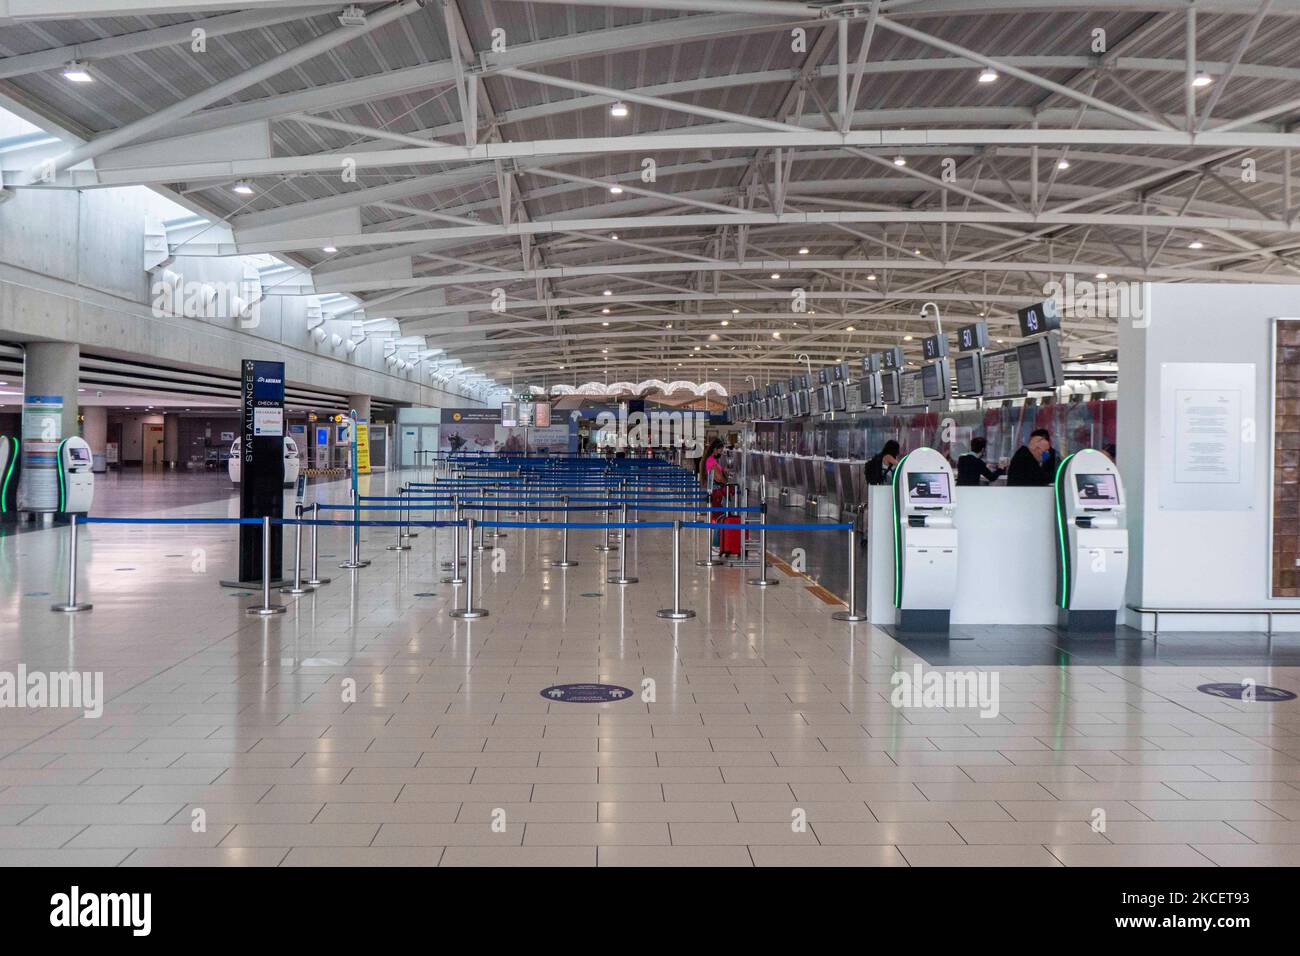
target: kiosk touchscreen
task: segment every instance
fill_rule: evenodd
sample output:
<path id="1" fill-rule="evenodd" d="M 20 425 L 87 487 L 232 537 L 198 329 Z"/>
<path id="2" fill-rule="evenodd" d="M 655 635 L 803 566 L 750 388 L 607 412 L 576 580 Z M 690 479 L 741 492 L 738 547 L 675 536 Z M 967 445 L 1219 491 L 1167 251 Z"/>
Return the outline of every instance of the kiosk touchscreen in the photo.
<path id="1" fill-rule="evenodd" d="M 17 501 L 18 489 L 21 472 L 21 453 L 18 438 L 11 436 L 0 436 L 0 520 L 7 521 L 15 520 L 17 515 Z"/>
<path id="2" fill-rule="evenodd" d="M 920 448 L 903 457 L 897 466 L 893 477 L 895 578 L 893 603 L 899 612 L 898 627 L 899 631 L 946 632 L 956 591 L 958 558 L 958 534 L 955 522 L 955 480 L 951 466 L 943 455 L 931 448 Z"/>
<path id="3" fill-rule="evenodd" d="M 1057 597 L 1060 625 L 1068 630 L 1096 633 L 1115 631 L 1118 610 L 1123 606 L 1127 577 L 1128 543 L 1122 482 L 1115 463 L 1099 450 L 1085 449 L 1065 458 L 1058 468 L 1055 483 L 1057 554 Z"/>
<path id="4" fill-rule="evenodd" d="M 90 510 L 94 492 L 93 456 L 89 444 L 79 437 L 71 437 L 63 441 L 59 447 L 58 463 L 59 469 L 59 512 L 83 515 Z"/>

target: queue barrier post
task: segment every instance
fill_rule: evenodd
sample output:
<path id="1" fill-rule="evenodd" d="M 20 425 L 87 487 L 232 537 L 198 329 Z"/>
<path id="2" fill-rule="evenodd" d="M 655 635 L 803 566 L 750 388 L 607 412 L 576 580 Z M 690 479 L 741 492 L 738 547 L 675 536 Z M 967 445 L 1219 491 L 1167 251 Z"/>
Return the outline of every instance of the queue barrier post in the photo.
<path id="1" fill-rule="evenodd" d="M 626 566 L 627 558 L 627 543 L 626 539 L 627 529 L 627 505 L 625 499 L 620 506 L 620 525 L 619 531 L 620 569 L 617 577 L 612 575 L 607 578 L 607 583 L 622 585 L 627 585 L 637 583 L 639 579 L 637 577 L 628 575 Z"/>
<path id="2" fill-rule="evenodd" d="M 330 582 L 330 577 L 322 578 L 319 574 L 319 546 L 318 536 L 319 526 L 313 523 L 311 527 L 311 548 L 312 552 L 311 559 L 310 576 L 304 583 L 312 588 L 316 588 Z M 320 505 L 318 501 L 312 504 L 313 518 L 317 522 L 320 518 Z"/>
<path id="3" fill-rule="evenodd" d="M 500 523 L 500 508 L 501 484 L 498 482 L 493 485 L 494 513 L 494 523 Z M 498 527 L 494 526 L 488 536 L 494 540 L 507 537 L 507 534 Z"/>
<path id="4" fill-rule="evenodd" d="M 695 617 L 695 611 L 681 608 L 681 548 L 680 541 L 682 524 L 682 520 L 674 520 L 672 531 L 672 584 L 673 602 L 671 607 L 658 610 L 656 614 L 659 618 L 677 621 Z"/>
<path id="5" fill-rule="evenodd" d="M 579 561 L 571 560 L 569 554 L 569 499 L 568 495 L 562 495 L 561 500 L 564 511 L 564 526 L 562 530 L 562 551 L 560 560 L 552 562 L 552 567 L 561 568 L 578 567 Z"/>
<path id="6" fill-rule="evenodd" d="M 400 531 L 399 539 L 406 539 L 418 537 L 418 532 L 413 531 L 411 527 L 412 518 L 411 513 L 413 509 L 412 496 L 415 494 L 408 484 L 399 489 L 399 507 L 402 503 L 401 497 L 404 493 L 407 496 L 405 502 L 405 522 Z"/>
<path id="7" fill-rule="evenodd" d="M 361 558 L 360 553 L 360 496 L 354 489 L 349 492 L 352 498 L 354 516 L 349 559 L 339 564 L 339 569 L 354 570 L 369 566 L 370 562 Z"/>
<path id="8" fill-rule="evenodd" d="M 847 563 L 848 583 L 848 610 L 833 612 L 831 616 L 834 620 L 852 623 L 863 622 L 868 619 L 866 614 L 859 611 L 857 605 L 857 577 L 856 564 L 857 542 L 854 528 L 851 524 L 846 533 L 848 545 L 848 559 Z"/>
<path id="9" fill-rule="evenodd" d="M 472 518 L 467 518 L 466 523 L 468 534 L 466 544 L 466 586 L 463 595 L 463 606 L 448 612 L 449 617 L 460 620 L 475 620 L 488 616 L 489 612 L 485 609 L 473 606 L 474 592 L 474 564 L 471 548 L 476 521 Z"/>
<path id="10" fill-rule="evenodd" d="M 461 574 L 462 560 L 460 551 L 462 512 L 458 495 L 452 494 L 453 529 L 452 556 L 451 565 L 452 577 L 446 582 L 455 585 L 464 584 L 466 580 Z M 472 542 L 472 530 L 466 550 Z"/>
<path id="11" fill-rule="evenodd" d="M 304 509 L 302 505 L 295 505 L 295 544 L 293 584 L 280 588 L 280 594 L 301 595 L 307 593 L 311 589 L 305 585 L 302 576 L 302 520 Z"/>
<path id="12" fill-rule="evenodd" d="M 759 505 L 760 513 L 759 544 L 759 563 L 758 576 L 749 580 L 748 585 L 764 588 L 775 586 L 780 583 L 777 579 L 769 578 L 767 574 L 767 549 L 766 545 L 767 525 L 767 500 L 764 492 Z M 736 497 L 737 503 L 741 499 L 737 487 Z"/>
<path id="13" fill-rule="evenodd" d="M 403 540 L 409 536 L 403 524 L 403 514 L 409 515 L 409 511 L 405 506 L 409 504 L 408 500 L 404 497 L 406 493 L 406 488 L 402 487 L 398 489 L 398 520 L 396 525 L 397 535 L 396 543 L 387 547 L 388 551 L 410 551 L 412 547 Z"/>
<path id="14" fill-rule="evenodd" d="M 696 566 L 703 567 L 716 567 L 723 566 L 725 562 L 720 555 L 715 558 L 712 552 L 711 529 L 707 540 L 709 541 L 706 557 L 695 561 Z M 716 520 L 715 513 L 711 510 L 713 498 L 712 494 L 713 488 L 712 476 L 710 476 L 705 508 L 702 512 L 705 518 L 705 523 L 712 524 L 722 523 Z M 696 527 L 696 552 L 698 555 L 698 543 L 700 528 Z M 724 488 L 724 498 L 726 493 Z"/>
<path id="15" fill-rule="evenodd" d="M 250 607 L 246 610 L 247 614 L 265 617 L 285 613 L 286 609 L 284 605 L 271 603 L 271 544 L 272 520 L 270 516 L 263 516 L 262 521 L 262 583 L 261 587 L 262 599 L 262 605 Z"/>
<path id="16" fill-rule="evenodd" d="M 77 514 L 71 514 L 69 530 L 69 558 L 67 599 L 65 603 L 51 605 L 51 611 L 70 613 L 90 610 L 94 607 L 91 603 L 78 601 L 77 586 L 78 526 L 78 518 Z"/>

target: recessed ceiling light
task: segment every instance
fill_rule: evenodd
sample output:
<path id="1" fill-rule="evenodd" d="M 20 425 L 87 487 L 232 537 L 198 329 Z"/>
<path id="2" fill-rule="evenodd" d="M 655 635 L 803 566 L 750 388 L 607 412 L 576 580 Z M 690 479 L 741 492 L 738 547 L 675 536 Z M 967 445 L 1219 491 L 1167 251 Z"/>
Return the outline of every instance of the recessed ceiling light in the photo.
<path id="1" fill-rule="evenodd" d="M 734 308 L 731 310 L 732 314 L 739 314 L 740 310 L 738 308 Z"/>
<path id="2" fill-rule="evenodd" d="M 337 252 L 337 248 L 331 245 L 326 245 L 328 246 L 322 247 L 322 251 L 328 254 L 332 254 Z"/>
<path id="3" fill-rule="evenodd" d="M 1000 76 L 993 68 L 987 67 L 978 75 L 978 82 L 984 84 L 995 82 Z"/>
<path id="4" fill-rule="evenodd" d="M 1188 249 L 1198 250 L 1203 248 L 1204 244 L 1199 240 L 1194 240 L 1188 244 Z"/>
<path id="5" fill-rule="evenodd" d="M 869 274 L 867 277 L 868 281 L 875 281 L 877 277 L 876 276 L 875 274 Z"/>
<path id="6" fill-rule="evenodd" d="M 616 241 L 620 238 L 617 234 L 611 234 L 610 237 L 611 240 Z"/>
<path id="7" fill-rule="evenodd" d="M 729 320 L 721 320 L 720 324 L 725 327 L 725 326 L 729 326 Z"/>
<path id="8" fill-rule="evenodd" d="M 246 180 L 239 180 L 231 189 L 236 193 L 242 195 L 249 195 L 253 194 L 254 190 L 251 184 Z"/>
<path id="9" fill-rule="evenodd" d="M 610 193 L 616 195 L 623 193 L 623 187 L 615 185 L 608 188 Z"/>
<path id="10" fill-rule="evenodd" d="M 798 254 L 805 255 L 809 254 L 810 250 L 806 247 L 802 247 L 798 250 Z"/>
<path id="11" fill-rule="evenodd" d="M 894 165 L 901 167 L 907 165 L 907 161 L 905 157 L 901 155 L 897 155 L 893 161 Z"/>
<path id="12" fill-rule="evenodd" d="M 611 107 L 610 112 L 612 117 L 623 118 L 629 116 L 629 108 L 621 101 L 616 101 Z"/>
<path id="13" fill-rule="evenodd" d="M 1058 161 L 1057 166 L 1058 170 L 1065 170 L 1070 168 L 1070 162 L 1066 159 L 1063 158 Z"/>
<path id="14" fill-rule="evenodd" d="M 603 290 L 602 295 L 607 296 L 611 296 L 612 294 L 612 290 L 608 289 L 604 289 L 606 290 Z"/>
<path id="15" fill-rule="evenodd" d="M 1108 273 L 1104 272 L 1100 272 L 1095 275 L 1095 279 L 1103 280 L 1108 278 Z"/>
<path id="16" fill-rule="evenodd" d="M 856 327 L 854 326 L 848 326 L 847 328 L 846 326 L 846 331 L 851 333 L 856 331 Z"/>
<path id="17" fill-rule="evenodd" d="M 778 280 L 782 277 L 780 273 L 772 273 L 770 278 L 774 280 Z"/>
<path id="18" fill-rule="evenodd" d="M 781 339 L 781 332 L 779 331 L 772 332 L 772 337 L 776 339 Z"/>
<path id="19" fill-rule="evenodd" d="M 1205 70 L 1198 70 L 1190 84 L 1194 87 L 1199 89 L 1207 87 L 1213 83 L 1213 79 Z"/>
<path id="20" fill-rule="evenodd" d="M 913 336 L 911 335 L 905 335 L 903 338 L 904 341 L 911 341 L 913 340 Z"/>
<path id="21" fill-rule="evenodd" d="M 74 59 L 65 64 L 62 73 L 63 77 L 71 82 L 78 83 L 90 83 L 94 81 L 94 77 L 90 73 L 86 62 Z"/>
<path id="22" fill-rule="evenodd" d="M 606 307 L 602 309 L 602 314 L 608 314 L 610 313 L 610 309 Z"/>

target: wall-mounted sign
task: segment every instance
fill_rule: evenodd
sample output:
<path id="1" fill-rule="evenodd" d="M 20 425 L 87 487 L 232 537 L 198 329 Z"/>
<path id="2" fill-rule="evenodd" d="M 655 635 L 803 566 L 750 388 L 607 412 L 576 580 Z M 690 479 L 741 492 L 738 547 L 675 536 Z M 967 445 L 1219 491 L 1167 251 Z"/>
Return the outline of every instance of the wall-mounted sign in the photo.
<path id="1" fill-rule="evenodd" d="M 1254 441 L 1245 442 L 1246 419 L 1254 419 L 1255 366 L 1251 364 L 1161 363 L 1160 448 L 1160 509 L 1178 511 L 1245 511 L 1254 509 Z"/>
<path id="2" fill-rule="evenodd" d="M 1026 337 L 1040 334 L 1060 329 L 1060 318 L 1054 298 L 1049 300 L 1019 309 L 1017 313 L 1022 336 Z"/>

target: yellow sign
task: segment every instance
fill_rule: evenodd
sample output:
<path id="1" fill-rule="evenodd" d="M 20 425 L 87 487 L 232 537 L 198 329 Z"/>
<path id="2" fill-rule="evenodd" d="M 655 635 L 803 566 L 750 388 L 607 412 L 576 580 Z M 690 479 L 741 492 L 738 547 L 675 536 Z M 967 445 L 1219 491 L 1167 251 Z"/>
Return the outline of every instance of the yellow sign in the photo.
<path id="1" fill-rule="evenodd" d="M 368 424 L 362 423 L 355 424 L 356 457 L 358 474 L 371 474 L 370 451 Z"/>

